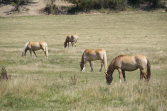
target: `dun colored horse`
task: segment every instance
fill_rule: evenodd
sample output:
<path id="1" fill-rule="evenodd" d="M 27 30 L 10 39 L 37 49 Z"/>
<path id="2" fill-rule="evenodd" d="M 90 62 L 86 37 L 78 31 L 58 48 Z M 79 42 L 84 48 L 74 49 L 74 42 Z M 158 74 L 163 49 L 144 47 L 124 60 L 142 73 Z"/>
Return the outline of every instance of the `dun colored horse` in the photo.
<path id="1" fill-rule="evenodd" d="M 111 83 L 113 79 L 112 75 L 115 69 L 117 69 L 119 73 L 119 78 L 121 83 L 121 75 L 123 75 L 124 81 L 125 83 L 126 81 L 125 71 L 133 71 L 139 68 L 140 70 L 140 81 L 143 77 L 148 81 L 149 81 L 151 74 L 151 67 L 149 59 L 145 56 L 141 55 L 129 56 L 121 55 L 119 56 L 118 56 L 112 61 L 108 67 L 108 69 L 106 73 L 105 72 L 106 76 L 106 80 L 107 84 L 110 84 Z M 147 76 L 145 72 L 145 67 L 147 66 Z"/>
<path id="2" fill-rule="evenodd" d="M 78 35 L 74 34 L 75 35 L 69 35 L 71 34 L 67 35 L 66 39 L 64 43 L 64 47 L 66 48 L 68 44 L 68 49 L 69 47 L 69 42 L 71 42 L 72 48 L 74 44 L 76 48 L 76 44 L 78 39 Z"/>
<path id="3" fill-rule="evenodd" d="M 87 61 L 89 61 L 91 69 L 91 73 L 93 70 L 93 69 L 91 61 L 100 60 L 101 60 L 101 66 L 100 73 L 101 71 L 104 63 L 105 71 L 107 71 L 107 60 L 106 51 L 102 49 L 86 49 L 83 53 L 80 65 L 81 69 L 82 72 L 85 68 L 86 62 Z"/>
<path id="4" fill-rule="evenodd" d="M 42 49 L 44 52 L 46 58 L 48 58 L 48 47 L 46 42 L 27 42 L 24 47 L 22 54 L 22 56 L 25 56 L 28 49 L 30 52 L 31 58 L 32 56 L 31 50 L 32 52 L 33 50 L 33 52 L 37 58 L 37 56 L 35 52 L 36 51 Z"/>

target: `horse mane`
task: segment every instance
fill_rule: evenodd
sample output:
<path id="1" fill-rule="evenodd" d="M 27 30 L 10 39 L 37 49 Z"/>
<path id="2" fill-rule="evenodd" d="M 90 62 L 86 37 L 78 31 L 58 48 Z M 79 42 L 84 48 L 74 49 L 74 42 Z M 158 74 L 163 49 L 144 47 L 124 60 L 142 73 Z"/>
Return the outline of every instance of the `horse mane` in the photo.
<path id="1" fill-rule="evenodd" d="M 84 53 L 82 54 L 81 63 L 84 63 L 84 58 L 85 54 Z"/>
<path id="2" fill-rule="evenodd" d="M 68 39 L 71 37 L 68 37 L 72 35 L 67 35 L 67 36 L 64 43 L 67 44 L 68 41 L 69 43 Z"/>
<path id="3" fill-rule="evenodd" d="M 25 52 L 25 48 L 26 49 L 29 42 L 27 42 L 24 47 L 23 52 Z"/>
<path id="4" fill-rule="evenodd" d="M 115 57 L 108 67 L 108 71 L 112 70 L 113 66 L 115 61 L 125 56 L 126 55 L 120 55 L 116 57 Z"/>
<path id="5" fill-rule="evenodd" d="M 112 63 L 117 60 L 125 56 L 126 55 L 120 55 L 116 57 L 115 57 L 111 63 Z"/>

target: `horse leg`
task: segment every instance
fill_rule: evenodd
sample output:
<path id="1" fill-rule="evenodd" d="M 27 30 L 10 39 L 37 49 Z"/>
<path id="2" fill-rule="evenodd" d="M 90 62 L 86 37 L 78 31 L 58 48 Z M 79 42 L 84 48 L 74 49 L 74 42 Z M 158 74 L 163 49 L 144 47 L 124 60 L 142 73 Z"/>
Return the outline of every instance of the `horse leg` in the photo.
<path id="1" fill-rule="evenodd" d="M 48 51 L 47 46 L 43 47 L 45 46 L 42 46 L 42 49 L 45 55 L 45 58 L 48 58 Z M 34 50 L 34 52 L 35 52 L 35 51 Z"/>
<path id="2" fill-rule="evenodd" d="M 142 72 L 140 69 L 140 80 L 143 79 Z"/>
<path id="3" fill-rule="evenodd" d="M 30 49 L 29 52 L 30 50 L 30 55 L 32 58 L 32 53 Z"/>
<path id="4" fill-rule="evenodd" d="M 98 71 L 101 72 L 102 71 L 103 63 L 102 59 L 101 62 L 101 69 Z"/>
<path id="5" fill-rule="evenodd" d="M 71 42 L 72 48 L 74 44 L 74 43 L 75 42 Z"/>
<path id="6" fill-rule="evenodd" d="M 34 50 L 33 52 L 37 58 L 38 58 Z"/>
<path id="7" fill-rule="evenodd" d="M 91 72 L 93 72 L 93 69 L 91 61 L 89 61 L 91 69 Z"/>
<path id="8" fill-rule="evenodd" d="M 69 41 L 68 43 L 68 49 L 69 47 Z"/>
<path id="9" fill-rule="evenodd" d="M 121 79 L 122 71 L 119 67 L 118 69 L 119 75 L 120 84 L 121 83 Z"/>
<path id="10" fill-rule="evenodd" d="M 147 76 L 144 69 L 140 69 L 140 80 L 144 78 L 143 77 L 146 79 L 148 78 L 145 76 Z"/>
<path id="11" fill-rule="evenodd" d="M 45 58 L 47 58 L 46 49 L 44 48 L 42 49 L 45 55 Z"/>
<path id="12" fill-rule="evenodd" d="M 44 52 L 45 56 L 45 58 L 47 58 L 46 49 Z"/>
<path id="13" fill-rule="evenodd" d="M 76 39 L 75 46 L 76 48 L 77 42 L 77 41 Z"/>
<path id="14" fill-rule="evenodd" d="M 124 79 L 125 84 L 126 83 L 126 79 L 125 72 L 126 71 L 122 70 L 123 77 Z"/>

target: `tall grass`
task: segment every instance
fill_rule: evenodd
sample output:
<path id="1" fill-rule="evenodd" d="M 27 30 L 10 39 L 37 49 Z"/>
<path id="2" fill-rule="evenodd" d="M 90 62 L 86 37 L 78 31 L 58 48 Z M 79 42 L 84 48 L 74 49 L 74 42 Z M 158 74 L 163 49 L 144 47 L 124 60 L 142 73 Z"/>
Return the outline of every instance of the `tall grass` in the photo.
<path id="1" fill-rule="evenodd" d="M 115 111 L 119 110 L 132 111 L 136 110 L 141 111 L 145 110 L 150 111 L 165 111 L 167 108 L 167 94 L 166 81 L 167 73 L 166 69 L 167 63 L 166 54 L 167 31 L 166 33 L 167 25 L 166 13 L 141 13 L 131 14 L 127 13 L 123 14 L 119 14 L 105 15 L 101 14 L 97 15 L 85 15 L 51 16 L 32 16 L 18 17 L 0 18 L 0 57 L 1 55 L 0 64 L 0 68 L 5 67 L 7 71 L 7 74 L 11 74 L 11 80 L 5 81 L 0 80 L 0 106 L 1 110 L 48 110 L 75 110 L 79 111 L 88 110 L 111 110 Z M 100 68 L 100 61 L 94 61 L 93 64 L 94 71 L 90 72 L 89 64 L 87 63 L 85 71 L 81 73 L 79 63 L 81 60 L 81 55 L 86 48 L 102 48 L 106 50 L 108 59 L 108 64 L 117 56 L 121 54 L 130 55 L 142 54 L 147 56 L 151 63 L 151 69 L 152 73 L 150 82 L 148 83 L 143 80 L 139 81 L 140 76 L 138 70 L 131 72 L 126 72 L 127 83 L 119 83 L 118 74 L 116 70 L 113 75 L 113 81 L 110 86 L 106 84 L 105 75 L 103 72 L 98 72 Z M 26 57 L 21 57 L 21 53 L 26 42 L 29 41 L 47 41 L 49 48 L 49 58 L 46 60 L 42 50 L 36 52 L 38 59 L 35 55 L 31 58 L 28 52 Z M 67 34 L 74 34 L 74 33 L 78 34 L 79 38 L 76 48 L 63 49 L 63 44 Z M 74 74 L 76 79 L 76 83 L 70 78 L 74 78 Z"/>

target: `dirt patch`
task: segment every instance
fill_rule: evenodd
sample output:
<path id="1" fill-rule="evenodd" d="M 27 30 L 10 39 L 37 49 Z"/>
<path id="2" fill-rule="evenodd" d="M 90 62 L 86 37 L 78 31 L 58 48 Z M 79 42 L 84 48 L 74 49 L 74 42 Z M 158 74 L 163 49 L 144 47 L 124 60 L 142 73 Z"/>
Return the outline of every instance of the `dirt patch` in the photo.
<path id="1" fill-rule="evenodd" d="M 40 10 L 44 9 L 45 5 L 46 7 L 46 2 L 43 0 L 34 0 L 29 3 L 21 6 L 20 8 L 20 12 L 15 12 L 11 10 L 14 10 L 14 6 L 13 6 L 10 4 L 5 3 L 1 2 L 0 7 L 0 16 L 4 17 L 15 16 L 19 16 L 34 15 L 45 15 L 47 14 Z M 66 6 L 73 5 L 66 2 L 64 2 L 60 0 L 56 0 L 55 4 L 57 4 L 55 5 L 59 7 L 64 6 Z"/>

